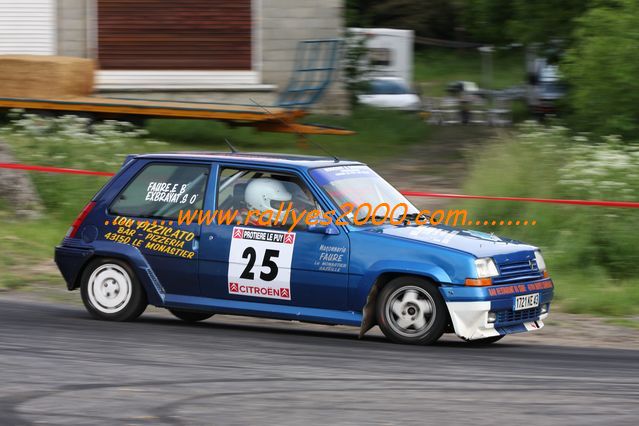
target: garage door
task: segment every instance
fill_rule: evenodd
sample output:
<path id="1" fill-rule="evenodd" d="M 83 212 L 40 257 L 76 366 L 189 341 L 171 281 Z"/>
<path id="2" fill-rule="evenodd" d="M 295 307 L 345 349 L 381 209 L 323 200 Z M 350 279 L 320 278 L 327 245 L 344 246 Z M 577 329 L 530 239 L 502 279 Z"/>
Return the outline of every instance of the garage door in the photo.
<path id="1" fill-rule="evenodd" d="M 56 48 L 55 17 L 55 0 L 0 0 L 0 54 L 55 54 Z"/>
<path id="2" fill-rule="evenodd" d="M 101 70 L 251 70 L 252 31 L 251 0 L 98 0 L 98 57 Z"/>

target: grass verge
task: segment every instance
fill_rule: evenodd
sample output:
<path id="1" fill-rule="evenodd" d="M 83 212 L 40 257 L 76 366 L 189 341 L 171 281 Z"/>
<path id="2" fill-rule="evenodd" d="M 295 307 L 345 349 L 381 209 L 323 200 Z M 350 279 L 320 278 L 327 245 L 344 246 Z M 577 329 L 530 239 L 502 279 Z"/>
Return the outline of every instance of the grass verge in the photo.
<path id="1" fill-rule="evenodd" d="M 430 133 L 427 124 L 415 114 L 364 107 L 357 107 L 350 116 L 311 115 L 303 121 L 310 123 L 319 123 L 353 130 L 357 134 L 350 136 L 309 136 L 308 139 L 317 143 L 333 154 L 341 158 L 364 161 L 374 165 L 386 160 L 390 155 L 399 156 L 410 145 L 428 143 Z M 155 119 L 149 121 L 147 125 L 151 137 L 174 144 L 189 144 L 203 149 L 229 151 L 223 140 L 227 137 L 231 143 L 241 151 L 261 151 L 322 155 L 326 154 L 311 143 L 306 143 L 296 135 L 276 133 L 261 133 L 249 128 L 230 128 L 220 122 L 197 120 L 185 120 Z"/>
<path id="2" fill-rule="evenodd" d="M 472 226 L 476 229 L 524 241 L 542 248 L 550 274 L 556 285 L 557 301 L 566 312 L 597 314 L 607 316 L 631 316 L 639 313 L 639 235 L 636 231 L 639 211 L 634 209 L 475 200 L 462 203 L 455 208 L 467 208 L 470 219 L 490 222 L 488 226 Z M 507 136 L 493 145 L 477 153 L 463 193 L 482 195 L 571 199 L 638 201 L 639 176 L 634 172 L 639 166 L 639 148 L 628 144 L 620 144 L 618 140 L 590 141 L 581 136 L 573 137 L 565 128 L 533 126 L 511 137 Z M 507 226 L 507 220 L 520 221 L 520 226 Z M 494 219 L 498 225 L 490 225 Z M 506 224 L 498 226 L 502 219 Z"/>
<path id="3" fill-rule="evenodd" d="M 419 83 L 423 94 L 427 96 L 441 96 L 445 95 L 446 84 L 451 81 L 462 80 L 473 81 L 483 88 L 500 89 L 523 84 L 525 79 L 524 54 L 522 50 L 497 51 L 493 53 L 492 62 L 493 75 L 490 87 L 486 87 L 482 73 L 482 57 L 480 52 L 476 50 L 461 50 L 430 47 L 420 49 L 415 52 L 414 73 L 414 80 Z"/>

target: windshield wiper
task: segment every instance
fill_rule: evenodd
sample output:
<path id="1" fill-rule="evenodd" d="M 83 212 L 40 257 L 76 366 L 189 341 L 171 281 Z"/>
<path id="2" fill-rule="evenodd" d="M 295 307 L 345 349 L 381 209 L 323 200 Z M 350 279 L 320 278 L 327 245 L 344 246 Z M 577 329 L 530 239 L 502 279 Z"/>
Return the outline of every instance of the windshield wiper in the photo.
<path id="1" fill-rule="evenodd" d="M 367 220 L 367 224 L 375 225 L 372 220 L 379 221 L 390 222 L 396 224 L 402 219 L 401 215 L 393 218 L 386 216 L 377 215 L 372 217 Z M 402 225 L 407 225 L 413 223 L 417 219 L 423 217 L 427 219 L 429 224 L 430 220 L 430 216 L 424 214 L 416 213 L 410 213 L 412 214 L 407 214 L 403 221 Z"/>
<path id="2" fill-rule="evenodd" d="M 414 222 L 419 218 L 425 218 L 428 222 L 429 225 L 430 223 L 430 216 L 427 215 L 422 213 L 409 213 L 411 214 L 407 214 L 405 218 L 404 223 L 406 225 L 410 224 Z"/>
<path id="3" fill-rule="evenodd" d="M 377 215 L 379 216 L 374 216 L 369 219 L 369 223 L 373 224 L 373 220 L 379 221 L 384 219 L 384 222 L 389 222 L 394 225 L 399 225 L 398 222 L 402 220 L 402 216 L 396 216 L 398 217 L 391 218 L 387 216 L 381 216 Z M 413 213 L 406 216 L 401 224 L 405 226 L 414 223 L 415 220 L 421 217 L 427 218 L 429 224 L 430 222 L 430 216 L 423 214 Z"/>
<path id="4" fill-rule="evenodd" d="M 386 216 L 383 216 L 378 215 L 370 217 L 365 221 L 367 222 L 360 222 L 360 224 L 364 224 L 376 226 L 381 226 L 381 224 L 376 224 L 372 222 L 375 221 L 382 221 L 386 222 L 391 220 L 391 218 Z"/>

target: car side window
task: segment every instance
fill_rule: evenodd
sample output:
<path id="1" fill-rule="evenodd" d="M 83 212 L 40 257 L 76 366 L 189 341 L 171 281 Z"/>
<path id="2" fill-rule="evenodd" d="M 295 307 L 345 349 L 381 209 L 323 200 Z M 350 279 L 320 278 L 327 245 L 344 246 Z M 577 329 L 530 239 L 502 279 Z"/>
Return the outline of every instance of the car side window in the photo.
<path id="1" fill-rule="evenodd" d="M 228 168 L 223 168 L 220 173 L 217 198 L 219 210 L 237 210 L 239 219 L 245 224 L 253 226 L 264 226 L 288 228 L 293 222 L 294 218 L 290 212 L 294 211 L 298 215 L 304 211 L 309 212 L 315 209 L 321 211 L 320 207 L 312 193 L 300 177 L 290 174 L 267 171 L 247 170 Z M 266 225 L 259 223 L 260 213 L 268 210 L 272 211 L 272 223 Z M 307 227 L 303 219 L 296 228 L 303 229 Z M 290 211 L 287 216 L 286 209 L 290 206 Z"/>
<path id="2" fill-rule="evenodd" d="M 166 219 L 177 219 L 179 210 L 188 210 L 201 209 L 203 205 L 205 192 L 209 170 L 209 166 L 190 165 L 182 164 L 154 163 L 145 167 L 125 188 L 116 198 L 109 208 L 111 214 L 130 217 L 142 217 Z"/>

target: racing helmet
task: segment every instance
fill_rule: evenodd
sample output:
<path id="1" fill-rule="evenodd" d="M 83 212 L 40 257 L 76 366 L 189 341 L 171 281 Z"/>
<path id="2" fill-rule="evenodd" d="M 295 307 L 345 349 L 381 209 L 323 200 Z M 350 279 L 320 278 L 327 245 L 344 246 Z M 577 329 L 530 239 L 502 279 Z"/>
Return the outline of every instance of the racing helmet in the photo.
<path id="1" fill-rule="evenodd" d="M 248 208 L 261 211 L 272 210 L 276 211 L 280 207 L 280 203 L 284 202 L 286 208 L 286 202 L 291 201 L 292 195 L 285 187 L 282 182 L 271 178 L 259 178 L 250 181 L 245 190 L 245 201 Z"/>

